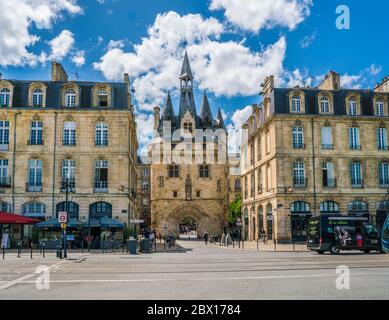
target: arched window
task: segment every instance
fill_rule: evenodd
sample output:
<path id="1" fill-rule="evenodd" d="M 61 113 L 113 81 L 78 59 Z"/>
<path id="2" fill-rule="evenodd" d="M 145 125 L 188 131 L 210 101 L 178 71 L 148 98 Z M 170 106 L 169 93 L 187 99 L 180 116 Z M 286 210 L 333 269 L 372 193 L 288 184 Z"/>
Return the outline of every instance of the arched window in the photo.
<path id="1" fill-rule="evenodd" d="M 349 203 L 348 207 L 348 211 L 351 212 L 368 212 L 368 204 L 366 202 L 362 201 L 354 201 L 350 203 Z"/>
<path id="2" fill-rule="evenodd" d="M 2 88 L 4 89 L 0 90 L 0 107 L 7 107 L 9 106 L 10 96 L 10 90 L 6 88 Z"/>
<path id="3" fill-rule="evenodd" d="M 2 212 L 11 213 L 11 204 L 7 202 L 1 201 L 0 204 L 0 211 Z"/>
<path id="4" fill-rule="evenodd" d="M 43 91 L 40 89 L 36 89 L 33 91 L 32 100 L 32 106 L 35 107 L 42 107 L 43 105 Z"/>
<path id="5" fill-rule="evenodd" d="M 28 202 L 23 205 L 23 215 L 30 217 L 37 218 L 44 218 L 46 215 L 46 205 L 40 202 Z"/>
<path id="6" fill-rule="evenodd" d="M 353 116 L 357 115 L 357 102 L 355 98 L 353 97 L 351 97 L 348 102 L 348 115 L 352 115 Z"/>
<path id="7" fill-rule="evenodd" d="M 75 90 L 71 89 L 68 89 L 65 94 L 65 106 L 70 107 L 75 107 L 76 105 L 76 94 Z"/>
<path id="8" fill-rule="evenodd" d="M 290 205 L 290 209 L 292 213 L 311 213 L 310 206 L 307 202 L 302 201 L 298 201 L 296 202 L 295 202 Z"/>
<path id="9" fill-rule="evenodd" d="M 380 98 L 376 100 L 376 116 L 384 116 L 384 101 Z"/>
<path id="10" fill-rule="evenodd" d="M 321 113 L 329 113 L 330 111 L 329 101 L 328 97 L 322 97 L 321 100 Z"/>
<path id="11" fill-rule="evenodd" d="M 98 202 L 91 204 L 89 210 L 89 217 L 92 219 L 97 219 L 99 220 L 104 217 L 112 218 L 112 205 L 108 203 L 104 202 Z"/>
<path id="12" fill-rule="evenodd" d="M 99 90 L 97 94 L 98 98 L 98 106 L 101 107 L 107 107 L 108 105 L 108 92 L 105 90 Z"/>
<path id="13" fill-rule="evenodd" d="M 260 206 L 258 208 L 258 230 L 260 231 L 264 229 L 263 212 L 263 208 L 264 207 Z"/>
<path id="14" fill-rule="evenodd" d="M 331 201 L 326 201 L 320 204 L 320 210 L 322 214 L 329 213 L 339 213 L 339 207 L 338 203 Z"/>
<path id="15" fill-rule="evenodd" d="M 60 212 L 67 211 L 68 213 L 69 219 L 79 219 L 79 206 L 77 203 L 70 201 L 68 203 L 68 212 L 66 209 L 66 202 L 62 202 L 57 204 L 56 207 L 56 212 L 58 218 L 58 212 Z"/>
<path id="16" fill-rule="evenodd" d="M 292 112 L 301 112 L 301 100 L 299 96 L 294 96 L 292 99 Z"/>

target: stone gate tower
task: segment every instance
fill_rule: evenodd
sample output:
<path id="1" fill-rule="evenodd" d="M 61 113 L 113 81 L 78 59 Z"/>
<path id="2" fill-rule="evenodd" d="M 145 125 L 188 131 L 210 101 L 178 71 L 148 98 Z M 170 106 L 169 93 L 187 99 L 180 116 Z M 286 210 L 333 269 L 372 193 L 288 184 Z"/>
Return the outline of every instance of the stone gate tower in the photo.
<path id="1" fill-rule="evenodd" d="M 162 112 L 158 106 L 154 111 L 154 128 L 157 134 L 150 148 L 150 154 L 152 159 L 151 168 L 151 207 L 152 227 L 163 234 L 173 231 L 176 235 L 179 231 L 179 224 L 186 218 L 190 218 L 196 221 L 198 234 L 200 237 L 205 230 L 210 234 L 221 234 L 227 225 L 228 199 L 228 170 L 225 126 L 220 109 L 215 120 L 212 113 L 206 93 L 204 93 L 200 114 L 197 113 L 193 91 L 193 76 L 187 52 L 185 54 L 180 78 L 180 94 L 178 115 L 174 111 L 171 96 L 169 92 Z"/>

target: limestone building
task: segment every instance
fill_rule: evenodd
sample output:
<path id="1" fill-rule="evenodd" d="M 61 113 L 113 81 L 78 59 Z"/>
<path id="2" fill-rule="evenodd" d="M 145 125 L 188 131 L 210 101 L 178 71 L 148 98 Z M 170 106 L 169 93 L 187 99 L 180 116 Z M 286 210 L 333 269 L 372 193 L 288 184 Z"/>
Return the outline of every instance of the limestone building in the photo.
<path id="1" fill-rule="evenodd" d="M 136 170 L 137 148 L 136 126 L 131 101 L 130 86 L 128 75 L 124 75 L 124 83 L 101 83 L 78 81 L 69 81 L 66 72 L 60 64 L 52 63 L 52 77 L 50 81 L 0 80 L 0 205 L 2 211 L 12 212 L 42 220 L 57 216 L 57 211 L 65 211 L 65 202 L 64 183 L 68 177 L 71 189 L 69 208 L 70 217 L 86 222 L 91 218 L 95 221 L 105 216 L 128 223 L 129 212 L 136 210 L 135 201 L 132 196 L 136 187 Z M 16 238 L 23 232 L 16 227 L 13 231 Z M 125 186 L 129 192 L 119 192 L 120 186 Z"/>
<path id="2" fill-rule="evenodd" d="M 137 217 L 145 222 L 140 227 L 151 227 L 151 180 L 150 169 L 151 171 L 150 165 L 142 162 L 142 160 L 138 156 L 137 177 L 137 208 L 138 212 Z"/>
<path id="3" fill-rule="evenodd" d="M 155 128 L 157 135 L 150 152 L 152 160 L 151 167 L 151 205 L 152 227 L 163 234 L 170 232 L 179 233 L 179 224 L 186 219 L 191 219 L 197 226 L 198 236 L 206 231 L 210 234 L 216 234 L 220 235 L 227 226 L 228 202 L 228 175 L 227 150 L 225 145 L 226 131 L 220 108 L 216 119 L 213 117 L 207 96 L 204 94 L 200 112 L 197 112 L 193 91 L 193 77 L 187 53 L 185 55 L 180 77 L 181 85 L 179 111 L 176 115 L 174 111 L 170 94 L 168 93 L 162 114 L 159 107 L 155 107 Z M 202 136 L 206 132 L 207 137 Z"/>
<path id="4" fill-rule="evenodd" d="M 340 76 L 331 71 L 317 88 L 274 88 L 273 77 L 266 78 L 262 91 L 263 101 L 260 106 L 254 106 L 254 112 L 243 127 L 247 132 L 242 154 L 243 217 L 245 221 L 244 226 L 247 238 L 252 240 L 258 238 L 258 231 L 263 228 L 269 238 L 281 241 L 306 241 L 306 229 L 308 218 L 313 215 L 336 213 L 364 216 L 381 227 L 389 211 L 389 162 L 388 129 L 389 125 L 388 102 L 389 94 L 387 78 L 373 90 L 342 89 L 340 85 Z"/>

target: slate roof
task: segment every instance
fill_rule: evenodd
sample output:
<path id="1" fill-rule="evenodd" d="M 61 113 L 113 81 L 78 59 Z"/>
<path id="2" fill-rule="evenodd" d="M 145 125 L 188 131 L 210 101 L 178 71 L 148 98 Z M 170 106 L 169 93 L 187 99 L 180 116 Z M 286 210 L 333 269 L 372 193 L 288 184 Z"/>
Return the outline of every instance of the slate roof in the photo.
<path id="1" fill-rule="evenodd" d="M 29 85 L 34 82 L 41 82 L 47 86 L 46 97 L 46 105 L 45 109 L 59 109 L 63 108 L 62 104 L 61 89 L 64 85 L 70 82 L 78 85 L 80 89 L 80 106 L 76 108 L 86 109 L 92 107 L 92 88 L 99 83 L 93 82 L 74 81 L 64 82 L 42 81 L 6 80 L 14 85 L 13 102 L 13 108 L 29 108 L 28 95 Z M 124 83 L 105 83 L 112 88 L 112 108 L 117 109 L 128 109 L 127 85 Z"/>
<path id="2" fill-rule="evenodd" d="M 309 115 L 319 114 L 320 102 L 318 98 L 319 93 L 326 91 L 316 88 L 275 88 L 272 93 L 271 102 L 271 106 L 273 113 L 280 114 L 286 114 L 290 113 L 289 97 L 289 93 L 297 89 L 305 94 L 305 114 L 311 114 Z M 374 97 L 378 93 L 372 90 L 366 90 L 342 89 L 340 90 L 331 91 L 334 103 L 334 116 L 347 115 L 346 96 L 353 93 L 360 96 L 361 106 L 361 116 L 374 116 Z M 389 93 L 379 93 L 383 96 L 389 97 Z"/>

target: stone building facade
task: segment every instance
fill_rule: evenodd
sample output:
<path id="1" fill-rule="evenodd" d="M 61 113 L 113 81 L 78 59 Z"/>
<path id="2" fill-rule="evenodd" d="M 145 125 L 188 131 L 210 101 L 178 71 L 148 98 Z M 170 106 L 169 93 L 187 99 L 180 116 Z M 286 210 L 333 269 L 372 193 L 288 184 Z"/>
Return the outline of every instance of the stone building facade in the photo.
<path id="1" fill-rule="evenodd" d="M 151 164 L 151 205 L 152 227 L 162 234 L 170 232 L 178 234 L 180 222 L 187 218 L 193 219 L 197 225 L 197 232 L 200 237 L 205 230 L 210 234 L 220 235 L 227 226 L 228 206 L 228 181 L 229 169 L 227 161 L 227 149 L 225 143 L 226 131 L 220 109 L 215 120 L 212 114 L 207 96 L 205 93 L 199 116 L 197 113 L 193 91 L 193 77 L 188 57 L 186 53 L 180 78 L 181 83 L 180 102 L 178 116 L 174 112 L 170 94 L 168 94 L 165 105 L 161 114 L 159 106 L 155 108 L 155 130 L 157 134 L 150 148 Z M 198 144 L 195 143 L 198 132 L 204 132 L 208 130 L 210 140 L 205 140 L 201 137 Z M 208 158 L 207 154 L 213 156 L 213 159 Z M 224 146 L 219 149 L 220 144 Z"/>
<path id="2" fill-rule="evenodd" d="M 143 163 L 139 156 L 138 158 L 137 175 L 137 208 L 138 212 L 137 216 L 139 219 L 144 221 L 143 226 L 146 227 L 151 227 L 151 169 L 149 164 Z"/>
<path id="3" fill-rule="evenodd" d="M 65 211 L 65 200 L 64 183 L 68 177 L 71 191 L 69 195 L 69 214 L 73 217 L 85 222 L 90 218 L 108 216 L 127 224 L 130 210 L 136 212 L 136 204 L 130 192 L 119 192 L 121 185 L 133 191 L 136 187 L 136 169 L 137 147 L 136 126 L 131 99 L 129 78 L 125 75 L 123 83 L 100 83 L 76 81 L 69 81 L 66 72 L 60 64 L 52 63 L 52 81 L 0 80 L 0 168 L 0 200 L 1 210 L 21 214 L 41 220 L 56 217 L 58 211 Z M 14 230 L 15 234 L 21 230 Z"/>
<path id="4" fill-rule="evenodd" d="M 246 237 L 251 240 L 257 239 L 259 230 L 264 229 L 269 239 L 276 239 L 280 241 L 305 241 L 307 221 L 313 215 L 336 213 L 368 217 L 371 222 L 381 226 L 389 211 L 389 158 L 388 135 L 389 124 L 388 103 L 389 94 L 387 78 L 373 90 L 348 90 L 340 88 L 340 76 L 331 71 L 317 88 L 274 88 L 274 78 L 269 76 L 264 83 L 262 92 L 263 100 L 261 106 L 254 106 L 253 113 L 243 127 L 246 133 L 242 147 L 242 176 L 243 198 L 242 215 Z"/>

